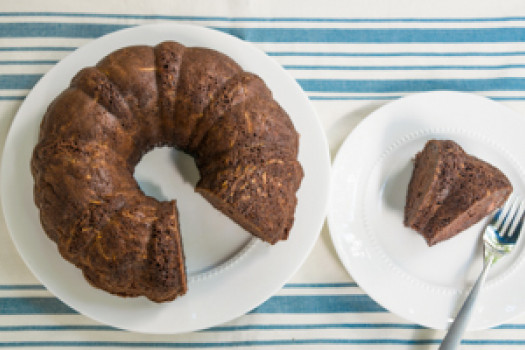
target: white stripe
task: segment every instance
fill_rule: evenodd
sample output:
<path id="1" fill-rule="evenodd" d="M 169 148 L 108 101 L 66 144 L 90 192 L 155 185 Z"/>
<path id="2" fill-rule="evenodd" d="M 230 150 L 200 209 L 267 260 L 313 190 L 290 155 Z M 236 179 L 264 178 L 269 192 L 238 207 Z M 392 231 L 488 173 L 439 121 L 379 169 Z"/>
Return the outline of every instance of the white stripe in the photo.
<path id="1" fill-rule="evenodd" d="M 36 38 L 31 37 L 29 38 L 18 38 L 2 37 L 1 43 L 1 47 L 32 47 L 36 46 L 57 47 L 79 47 L 91 41 L 96 40 L 91 38 L 46 38 L 48 37 Z M 26 52 L 22 52 L 20 54 L 22 55 Z"/>
<path id="2" fill-rule="evenodd" d="M 249 16 L 251 20 L 240 20 L 230 21 L 212 16 L 197 16 L 193 18 L 188 16 L 159 16 L 151 18 L 146 18 L 142 15 L 123 17 L 116 16 L 108 17 L 103 14 L 99 16 L 0 16 L 0 23 L 83 23 L 104 24 L 135 25 L 163 21 L 177 22 L 205 26 L 236 28 L 298 28 L 302 29 L 315 28 L 322 28 L 391 29 L 422 29 L 426 28 L 433 29 L 463 29 L 506 28 L 525 27 L 525 18 L 501 21 L 471 21 L 455 20 L 450 17 L 439 18 L 434 21 L 422 21 L 412 20 L 404 21 L 403 18 L 393 21 L 382 21 L 353 18 L 345 19 L 344 16 L 330 20 L 323 19 L 313 16 L 305 20 L 301 20 L 305 17 L 272 17 L 272 21 L 266 20 L 262 15 L 258 21 L 257 15 Z"/>
<path id="3" fill-rule="evenodd" d="M 15 89 L 12 89 L 8 90 L 0 90 L 0 95 L 3 96 L 21 96 L 25 97 L 29 92 L 31 90 L 23 89 L 19 89 L 13 90 Z M 3 102 L 5 101 L 0 101 Z"/>
<path id="4" fill-rule="evenodd" d="M 53 297 L 53 295 L 46 290 L 45 289 L 43 290 L 0 290 L 0 298 L 19 297 Z"/>
<path id="5" fill-rule="evenodd" d="M 36 325 L 44 326 L 47 325 L 87 325 L 91 326 L 96 325 L 101 325 L 101 324 L 85 316 L 77 314 L 59 315 L 54 315 L 41 314 L 37 315 L 0 315 L 0 327 L 13 326 Z"/>
<path id="6" fill-rule="evenodd" d="M 23 61 L 46 60 L 51 60 L 58 61 L 70 54 L 73 51 L 0 51 L 0 61 L 11 61 L 16 60 Z"/>
<path id="7" fill-rule="evenodd" d="M 342 44 L 338 43 L 253 43 L 258 47 L 264 51 L 271 52 L 302 52 L 335 53 L 380 53 L 393 54 L 409 52 L 415 53 L 442 52 L 446 53 L 451 52 L 461 53 L 468 52 L 476 53 L 483 52 L 495 52 L 500 53 L 521 51 L 525 51 L 525 42 L 512 42 L 510 43 L 391 43 L 387 44 L 383 43 L 346 43 Z M 68 48 L 73 47 L 79 47 L 96 39 L 92 38 L 17 38 L 2 37 L 2 47 L 64 47 Z M 24 55 L 29 53 L 34 54 L 35 52 L 26 52 L 15 51 L 13 55 Z M 414 60 L 419 58 L 408 57 L 404 57 L 405 60 Z M 302 60 L 304 56 L 299 56 L 298 59 Z M 0 54 L 5 54 L 1 50 Z M 494 56 L 489 56 L 490 60 Z M 331 58 L 338 59 L 336 56 Z"/>
<path id="8" fill-rule="evenodd" d="M 22 75 L 29 74 L 35 74 L 42 75 L 48 72 L 54 65 L 0 65 L 0 74 L 10 74 L 8 75 L 18 74 Z"/>
<path id="9" fill-rule="evenodd" d="M 343 66 L 372 67 L 376 66 L 381 67 L 388 66 L 409 67 L 420 66 L 418 67 L 432 66 L 481 66 L 516 65 L 525 65 L 525 55 L 521 56 L 478 57 L 446 57 L 401 57 L 397 56 L 377 57 L 321 57 L 305 56 L 301 57 L 289 56 L 273 56 L 272 58 L 284 66 L 309 66 L 313 65 L 322 66 L 334 66 L 345 67 Z M 497 71 L 500 69 L 493 69 Z"/>

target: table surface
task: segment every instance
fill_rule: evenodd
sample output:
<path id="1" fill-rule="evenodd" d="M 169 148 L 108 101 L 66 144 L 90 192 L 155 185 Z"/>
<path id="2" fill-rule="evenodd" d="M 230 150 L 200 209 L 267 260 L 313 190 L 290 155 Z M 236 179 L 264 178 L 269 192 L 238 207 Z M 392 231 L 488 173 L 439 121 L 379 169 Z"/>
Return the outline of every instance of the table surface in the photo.
<path id="1" fill-rule="evenodd" d="M 502 2 L 476 1 L 365 1 L 275 1 L 146 1 L 133 0 L 117 2 L 99 1 L 81 2 L 50 0 L 44 3 L 36 1 L 11 1 L 0 6 L 0 148 L 2 148 L 11 123 L 24 98 L 41 76 L 75 49 L 107 33 L 137 25 L 162 22 L 186 23 L 216 28 L 251 42 L 271 56 L 297 80 L 308 96 L 317 112 L 327 136 L 333 158 L 344 139 L 361 120 L 382 105 L 403 96 L 428 90 L 452 90 L 473 92 L 493 99 L 525 115 L 525 3 L 514 0 Z M 44 288 L 28 270 L 16 251 L 1 216 L 0 228 L 0 347 L 73 348 L 219 348 L 227 347 L 270 348 L 425 349 L 436 349 L 445 332 L 421 327 L 392 314 L 373 301 L 353 280 L 339 262 L 325 225 L 311 254 L 303 266 L 278 293 L 252 312 L 228 323 L 204 331 L 175 335 L 147 335 L 122 331 L 100 324 L 69 309 Z M 492 329 L 466 333 L 463 348 L 492 349 L 525 347 L 525 315 Z"/>

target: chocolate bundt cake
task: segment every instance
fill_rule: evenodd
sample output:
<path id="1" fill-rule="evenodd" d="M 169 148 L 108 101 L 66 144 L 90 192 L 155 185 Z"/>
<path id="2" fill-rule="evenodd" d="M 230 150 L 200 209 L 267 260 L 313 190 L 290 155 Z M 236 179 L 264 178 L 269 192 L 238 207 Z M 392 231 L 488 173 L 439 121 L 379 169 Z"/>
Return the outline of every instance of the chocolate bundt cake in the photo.
<path id="1" fill-rule="evenodd" d="M 229 57 L 210 49 L 186 47 L 176 42 L 164 42 L 154 46 L 131 46 L 112 52 L 95 66 L 81 69 L 72 80 L 70 86 L 51 103 L 42 120 L 38 142 L 33 153 L 31 168 L 34 179 L 34 200 L 40 211 L 41 222 L 45 232 L 56 244 L 61 255 L 82 270 L 85 277 L 94 286 L 120 296 L 145 296 L 155 302 L 169 301 L 185 293 L 187 289 L 183 250 L 175 201 L 160 202 L 144 194 L 133 176 L 134 168 L 144 154 L 158 146 L 174 147 L 193 156 L 201 177 L 195 189 L 216 208 L 257 237 L 272 244 L 286 239 L 293 224 L 297 191 L 303 177 L 303 170 L 297 159 L 299 137 L 289 117 L 276 101 L 261 78 L 245 71 Z"/>
<path id="2" fill-rule="evenodd" d="M 445 140 L 429 140 L 423 150 L 416 155 L 413 172 L 408 188 L 404 216 L 404 224 L 421 233 L 426 240 L 429 246 L 450 238 L 474 224 L 503 204 L 513 190 L 509 181 L 501 171 L 493 166 L 471 155 L 465 153 L 463 149 L 453 141 Z"/>

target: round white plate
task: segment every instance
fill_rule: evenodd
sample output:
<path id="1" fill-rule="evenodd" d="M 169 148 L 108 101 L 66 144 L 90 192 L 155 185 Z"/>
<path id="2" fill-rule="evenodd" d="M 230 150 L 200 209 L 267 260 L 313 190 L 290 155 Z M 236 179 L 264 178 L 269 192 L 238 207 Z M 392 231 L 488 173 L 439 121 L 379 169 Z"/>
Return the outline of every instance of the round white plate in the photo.
<path id="1" fill-rule="evenodd" d="M 522 133 L 525 128 L 525 117 L 491 100 L 471 94 L 452 92 L 432 92 L 414 95 L 389 103 L 365 118 L 347 138 L 340 149 L 333 164 L 332 187 L 329 203 L 328 221 L 333 242 L 340 258 L 353 279 L 376 301 L 389 310 L 413 322 L 436 329 L 446 329 L 482 267 L 480 237 L 486 219 L 451 239 L 429 248 L 420 234 L 403 226 L 403 213 L 407 188 L 412 171 L 412 159 L 424 146 L 426 141 L 433 138 L 454 140 L 469 153 L 489 162 L 501 169 L 512 183 L 517 193 L 524 193 L 525 150 Z M 500 261 L 491 270 L 469 325 L 469 329 L 482 329 L 500 324 L 525 311 L 525 266 L 522 262 L 523 238 L 510 256 Z"/>
<path id="2" fill-rule="evenodd" d="M 301 265 L 315 243 L 324 220 L 330 177 L 330 162 L 327 142 L 318 119 L 306 96 L 294 79 L 278 64 L 249 43 L 220 32 L 200 27 L 171 24 L 156 24 L 123 30 L 100 38 L 75 51 L 50 70 L 36 85 L 25 100 L 14 120 L 7 138 L 4 151 L 1 178 L 2 202 L 7 225 L 17 248 L 28 266 L 39 280 L 55 295 L 77 311 L 103 323 L 129 330 L 151 333 L 176 333 L 192 331 L 213 326 L 228 321 L 255 308 L 280 289 Z M 296 219 L 288 240 L 272 246 L 252 238 L 248 233 L 216 211 L 192 190 L 197 179 L 195 164 L 191 159 L 177 151 L 161 149 L 148 154 L 138 167 L 135 175 L 144 190 L 158 198 L 177 198 L 189 275 L 188 294 L 168 303 L 156 304 L 144 298 L 120 298 L 91 287 L 83 278 L 80 271 L 60 257 L 54 244 L 47 238 L 40 225 L 39 215 L 32 198 L 33 182 L 29 167 L 32 150 L 36 143 L 40 121 L 48 105 L 69 83 L 74 74 L 83 67 L 93 65 L 105 55 L 120 47 L 141 44 L 154 45 L 165 40 L 175 40 L 187 45 L 213 48 L 232 57 L 245 69 L 261 76 L 273 92 L 276 99 L 289 114 L 301 136 L 299 159 L 304 169 L 305 176 L 297 195 Z"/>

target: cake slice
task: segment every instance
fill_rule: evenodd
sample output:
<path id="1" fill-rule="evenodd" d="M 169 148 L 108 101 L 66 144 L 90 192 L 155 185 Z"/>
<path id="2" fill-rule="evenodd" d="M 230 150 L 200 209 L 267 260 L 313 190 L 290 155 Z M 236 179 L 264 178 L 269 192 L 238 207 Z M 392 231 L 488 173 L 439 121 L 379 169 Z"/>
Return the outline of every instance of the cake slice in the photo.
<path id="1" fill-rule="evenodd" d="M 297 200 L 295 194 L 300 185 L 303 175 L 303 171 L 298 161 L 294 160 L 281 161 L 277 159 L 273 159 L 257 166 L 248 162 L 242 162 L 233 168 L 229 168 L 205 175 L 201 178 L 196 187 L 196 191 L 212 204 L 215 208 L 225 214 L 242 227 L 264 241 L 274 244 L 281 240 L 287 239 L 294 220 L 294 213 Z"/>
<path id="2" fill-rule="evenodd" d="M 458 178 L 459 168 L 456 162 L 464 156 L 464 152 L 458 145 L 451 141 L 443 141 L 429 140 L 424 149 L 415 156 L 414 168 L 408 189 L 404 221 L 405 225 L 421 232 L 448 195 L 452 188 L 454 179 Z"/>
<path id="3" fill-rule="evenodd" d="M 430 246 L 454 236 L 477 222 L 503 204 L 513 190 L 509 181 L 501 171 L 493 166 L 471 155 L 465 153 L 461 147 L 451 140 L 429 140 L 423 150 L 416 155 L 413 172 L 408 188 L 404 217 L 404 224 L 422 234 Z"/>

